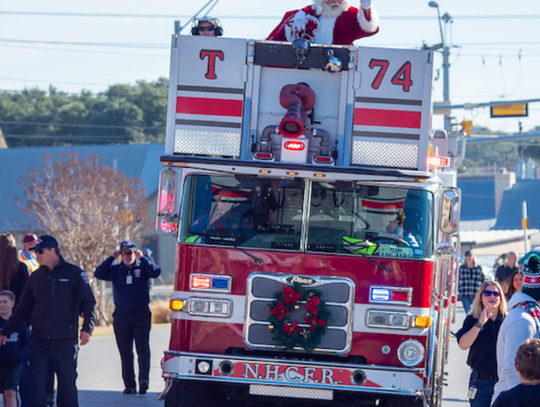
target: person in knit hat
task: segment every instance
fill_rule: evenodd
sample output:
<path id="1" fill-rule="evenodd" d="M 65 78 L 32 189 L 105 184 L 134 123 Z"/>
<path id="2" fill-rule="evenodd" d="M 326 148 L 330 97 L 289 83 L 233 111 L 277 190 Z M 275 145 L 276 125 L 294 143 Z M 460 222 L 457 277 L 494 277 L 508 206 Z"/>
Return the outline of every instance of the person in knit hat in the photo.
<path id="1" fill-rule="evenodd" d="M 501 392 L 506 391 L 520 384 L 519 378 L 514 365 L 517 349 L 524 341 L 530 338 L 540 338 L 540 257 L 534 254 L 529 259 L 523 270 L 524 279 L 522 292 L 515 292 L 508 302 L 508 315 L 501 326 L 497 341 L 497 349 L 498 381 L 495 386 L 493 400 L 495 400 Z"/>
<path id="2" fill-rule="evenodd" d="M 313 0 L 313 4 L 300 9 L 287 12 L 280 23 L 268 36 L 267 40 L 292 42 L 298 39 L 304 39 L 311 43 L 324 44 L 352 45 L 353 41 L 376 34 L 379 30 L 379 16 L 371 0 L 360 0 L 359 8 L 349 6 L 349 0 Z"/>

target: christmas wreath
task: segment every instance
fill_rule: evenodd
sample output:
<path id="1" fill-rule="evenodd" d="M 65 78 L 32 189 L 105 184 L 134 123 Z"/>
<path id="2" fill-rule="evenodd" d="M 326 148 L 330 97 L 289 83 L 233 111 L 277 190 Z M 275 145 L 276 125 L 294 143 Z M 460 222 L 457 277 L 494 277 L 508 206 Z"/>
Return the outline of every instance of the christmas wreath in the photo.
<path id="1" fill-rule="evenodd" d="M 326 331 L 328 325 L 332 319 L 332 315 L 327 309 L 325 301 L 321 298 L 322 292 L 315 290 L 306 290 L 298 283 L 294 283 L 292 287 L 284 285 L 282 291 L 274 294 L 275 300 L 269 306 L 270 310 L 270 314 L 268 318 L 269 328 L 274 334 L 273 340 L 276 345 L 291 349 L 298 346 L 310 352 L 319 344 Z M 290 318 L 292 310 L 300 310 L 301 303 L 305 303 L 306 314 L 304 318 L 305 324 L 300 325 L 297 321 L 291 321 Z"/>

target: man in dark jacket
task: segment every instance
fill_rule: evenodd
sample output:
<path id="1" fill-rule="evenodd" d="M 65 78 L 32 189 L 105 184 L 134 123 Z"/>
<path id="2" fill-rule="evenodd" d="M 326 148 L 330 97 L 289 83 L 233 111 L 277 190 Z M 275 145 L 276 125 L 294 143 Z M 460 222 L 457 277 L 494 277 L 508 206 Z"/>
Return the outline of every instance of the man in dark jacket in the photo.
<path id="1" fill-rule="evenodd" d="M 89 342 L 94 327 L 95 307 L 96 303 L 84 271 L 75 265 L 67 263 L 60 254 L 57 240 L 49 235 L 42 235 L 34 248 L 40 267 L 31 275 L 26 285 L 19 303 L 0 335 L 0 345 L 5 345 L 8 337 L 25 321 L 30 321 L 32 328 L 32 337 L 29 356 L 31 377 L 31 385 L 30 406 L 35 407 L 46 406 L 46 394 L 47 380 L 51 371 L 56 371 L 58 382 L 58 390 L 57 403 L 58 407 L 78 407 L 78 400 L 76 382 L 77 375 L 76 366 L 79 347 L 78 319 L 80 313 L 84 319 L 80 335 L 80 346 Z"/>
<path id="2" fill-rule="evenodd" d="M 124 394 L 137 394 L 134 367 L 133 343 L 135 342 L 138 357 L 139 369 L 139 394 L 146 394 L 149 385 L 150 355 L 149 337 L 151 326 L 151 312 L 149 308 L 149 279 L 158 277 L 161 272 L 160 268 L 152 262 L 130 241 L 123 241 L 118 249 L 95 270 L 95 277 L 99 279 L 112 282 L 115 307 L 114 318 L 113 322 L 116 340 L 122 363 L 122 375 L 125 386 Z M 120 254 L 122 256 L 120 264 L 113 264 Z"/>

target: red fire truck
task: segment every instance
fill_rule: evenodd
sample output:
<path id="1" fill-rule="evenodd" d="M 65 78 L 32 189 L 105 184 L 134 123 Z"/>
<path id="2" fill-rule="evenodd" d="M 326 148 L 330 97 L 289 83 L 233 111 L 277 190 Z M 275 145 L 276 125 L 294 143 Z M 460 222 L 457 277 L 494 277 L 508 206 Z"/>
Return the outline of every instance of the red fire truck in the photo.
<path id="1" fill-rule="evenodd" d="M 460 194 L 455 185 L 456 142 L 443 131 L 431 131 L 432 51 L 308 44 L 305 40 L 289 43 L 206 37 L 173 36 L 166 139 L 157 210 L 157 230 L 176 237 L 176 260 L 170 345 L 163 360 L 165 407 L 222 405 L 231 400 L 233 405 L 302 402 L 397 406 L 440 406 L 449 336 L 449 323 L 455 308 Z"/>

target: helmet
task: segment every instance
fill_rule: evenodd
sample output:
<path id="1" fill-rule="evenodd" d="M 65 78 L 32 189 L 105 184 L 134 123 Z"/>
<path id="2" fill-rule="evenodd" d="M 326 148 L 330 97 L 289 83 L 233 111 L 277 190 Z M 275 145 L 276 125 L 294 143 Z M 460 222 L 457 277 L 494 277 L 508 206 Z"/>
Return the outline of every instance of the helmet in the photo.
<path id="1" fill-rule="evenodd" d="M 215 35 L 216 37 L 224 35 L 223 34 L 223 29 L 220 23 L 219 19 L 205 16 L 205 17 L 200 18 L 196 19 L 193 20 L 192 27 L 191 31 L 192 35 L 200 35 L 199 30 L 199 24 L 202 22 L 208 22 L 212 24 L 215 28 Z"/>

